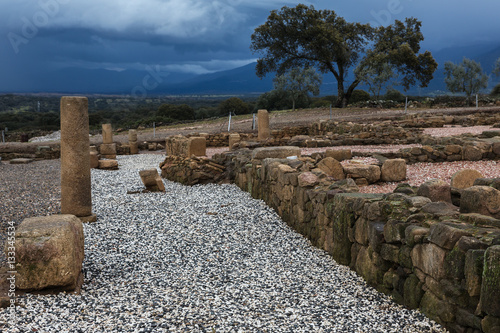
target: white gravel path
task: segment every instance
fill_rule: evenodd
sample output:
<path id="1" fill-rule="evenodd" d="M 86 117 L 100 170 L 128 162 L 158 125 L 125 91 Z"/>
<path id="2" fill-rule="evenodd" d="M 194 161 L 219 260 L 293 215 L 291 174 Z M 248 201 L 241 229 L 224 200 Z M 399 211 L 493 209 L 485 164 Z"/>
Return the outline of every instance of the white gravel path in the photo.
<path id="1" fill-rule="evenodd" d="M 253 199 L 234 185 L 212 185 L 188 187 L 165 181 L 166 193 L 126 194 L 128 190 L 142 189 L 137 170 L 157 166 L 164 157 L 156 155 L 119 156 L 120 171 L 92 170 L 94 210 L 99 222 L 85 225 L 84 287 L 81 295 L 60 294 L 56 296 L 40 296 L 30 295 L 20 298 L 15 318 L 11 318 L 6 310 L 0 310 L 0 330 L 3 322 L 7 332 L 314 332 L 445 332 L 441 328 L 418 312 L 405 309 L 370 287 L 352 271 L 335 263 L 325 252 L 315 248 L 301 236 L 293 231 L 262 201 Z"/>

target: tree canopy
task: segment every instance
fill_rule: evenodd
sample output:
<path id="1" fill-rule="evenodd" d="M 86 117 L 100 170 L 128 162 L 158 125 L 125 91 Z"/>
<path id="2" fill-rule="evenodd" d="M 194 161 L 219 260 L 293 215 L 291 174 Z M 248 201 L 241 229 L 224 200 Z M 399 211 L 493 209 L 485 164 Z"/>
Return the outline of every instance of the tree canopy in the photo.
<path id="1" fill-rule="evenodd" d="M 426 87 L 432 78 L 437 64 L 429 51 L 420 54 L 420 43 L 424 38 L 420 30 L 421 22 L 414 18 L 407 18 L 404 23 L 399 21 L 387 27 L 372 28 L 369 24 L 353 23 L 348 22 L 331 10 L 317 10 L 313 7 L 300 4 L 295 7 L 282 7 L 280 11 L 273 10 L 264 24 L 257 27 L 251 37 L 251 50 L 263 56 L 257 60 L 256 72 L 260 78 L 273 71 L 282 76 L 289 68 L 300 67 L 315 67 L 322 73 L 332 73 L 337 81 L 337 107 L 345 107 L 349 101 L 353 91 L 362 81 L 354 72 L 354 79 L 349 85 L 346 81 L 349 70 L 353 67 L 363 68 L 371 65 L 375 61 L 382 61 L 388 63 L 394 71 L 402 76 L 401 83 L 406 90 L 419 81 L 422 87 Z"/>
<path id="2" fill-rule="evenodd" d="M 448 90 L 454 93 L 466 93 L 467 101 L 469 103 L 473 94 L 477 94 L 480 90 L 488 86 L 489 77 L 483 71 L 480 64 L 468 58 L 464 58 L 462 63 L 456 64 L 449 62 L 445 62 L 445 80 Z"/>
<path id="3" fill-rule="evenodd" d="M 287 92 L 292 102 L 292 109 L 295 110 L 297 100 L 302 96 L 307 98 L 309 92 L 316 96 L 319 94 L 322 80 L 321 76 L 312 68 L 292 68 L 284 74 L 277 76 L 274 80 L 274 88 L 277 90 L 281 90 Z"/>

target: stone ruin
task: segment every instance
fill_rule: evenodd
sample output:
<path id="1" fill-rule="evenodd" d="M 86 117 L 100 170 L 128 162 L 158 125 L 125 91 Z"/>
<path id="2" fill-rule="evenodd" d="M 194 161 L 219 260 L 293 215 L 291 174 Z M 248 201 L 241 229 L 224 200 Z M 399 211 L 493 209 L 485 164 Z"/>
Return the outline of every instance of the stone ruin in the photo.
<path id="1" fill-rule="evenodd" d="M 392 296 L 395 301 L 410 308 L 417 308 L 452 332 L 498 332 L 500 325 L 500 190 L 500 179 L 487 179 L 475 170 L 462 170 L 454 174 L 450 183 L 439 180 L 429 180 L 417 188 L 401 182 L 392 194 L 359 194 L 359 186 L 380 182 L 405 181 L 407 159 L 377 156 L 379 163 L 370 165 L 352 163 L 342 165 L 339 161 L 352 159 L 351 151 L 329 151 L 301 157 L 299 147 L 261 147 L 253 150 L 247 149 L 232 150 L 216 155 L 211 159 L 169 155 L 161 165 L 162 177 L 189 185 L 212 182 L 233 183 L 269 205 L 293 228 L 308 238 L 314 245 L 327 251 L 338 263 L 349 266 L 378 290 Z M 201 166 L 212 166 L 200 172 Z"/>
<path id="2" fill-rule="evenodd" d="M 57 292 L 78 290 L 83 282 L 81 270 L 84 257 L 84 236 L 82 222 L 92 222 L 97 220 L 96 215 L 92 213 L 90 165 L 92 157 L 89 146 L 88 100 L 84 97 L 61 97 L 61 215 L 28 218 L 22 221 L 16 229 L 14 241 L 6 243 L 5 250 L 9 270 L 15 272 L 15 289 L 21 291 L 33 291 L 48 290 Z"/>

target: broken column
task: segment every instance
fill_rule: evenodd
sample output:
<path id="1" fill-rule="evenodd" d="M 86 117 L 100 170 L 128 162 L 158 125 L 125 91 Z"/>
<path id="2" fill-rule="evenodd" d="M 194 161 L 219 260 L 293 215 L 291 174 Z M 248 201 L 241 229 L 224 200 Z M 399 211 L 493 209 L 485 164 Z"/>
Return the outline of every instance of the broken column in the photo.
<path id="1" fill-rule="evenodd" d="M 103 124 L 102 127 L 102 132 L 103 142 L 100 147 L 100 151 L 101 157 L 111 159 L 115 159 L 116 157 L 116 144 L 113 143 L 112 132 L 112 128 L 111 124 Z"/>
<path id="2" fill-rule="evenodd" d="M 269 138 L 270 137 L 269 118 L 269 114 L 267 110 L 258 110 L 258 139 L 261 140 L 265 140 Z"/>
<path id="3" fill-rule="evenodd" d="M 89 127 L 88 110 L 88 101 L 86 97 L 61 97 L 61 144 L 61 213 L 75 215 L 85 222 L 95 221 L 96 217 L 92 212 L 91 187 Z"/>
<path id="4" fill-rule="evenodd" d="M 229 134 L 229 139 L 228 137 L 229 143 L 229 149 L 232 150 L 232 146 L 237 143 L 240 142 L 241 138 L 240 134 L 236 133 L 231 133 L 233 134 Z"/>
<path id="5" fill-rule="evenodd" d="M 152 169 L 142 170 L 139 173 L 142 181 L 145 186 L 147 190 L 154 192 L 165 192 L 165 188 L 162 180 L 156 168 Z"/>
<path id="6" fill-rule="evenodd" d="M 130 131 L 129 129 L 128 137 L 130 149 L 130 154 L 138 154 L 139 152 L 137 138 L 137 131 L 133 129 L 131 129 Z"/>

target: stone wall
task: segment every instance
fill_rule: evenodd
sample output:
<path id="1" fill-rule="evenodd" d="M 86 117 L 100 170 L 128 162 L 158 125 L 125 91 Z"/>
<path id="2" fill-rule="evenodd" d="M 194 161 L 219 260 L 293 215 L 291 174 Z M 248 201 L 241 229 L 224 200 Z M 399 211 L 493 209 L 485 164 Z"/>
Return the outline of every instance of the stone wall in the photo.
<path id="1" fill-rule="evenodd" d="M 462 209 L 445 202 L 432 202 L 429 198 L 417 195 L 417 190 L 407 187 L 401 187 L 391 194 L 356 194 L 356 185 L 348 179 L 339 181 L 315 175 L 307 165 L 313 163 L 309 158 L 252 160 L 249 150 L 218 155 L 213 158 L 228 170 L 227 178 L 256 198 L 262 199 L 278 213 L 289 225 L 309 239 L 316 246 L 329 252 L 338 263 L 349 266 L 364 278 L 368 283 L 384 293 L 392 295 L 397 302 L 412 308 L 418 308 L 431 318 L 442 324 L 452 332 L 498 332 L 500 325 L 500 222 L 496 217 L 477 214 L 481 209 L 474 204 L 468 204 L 469 209 Z M 486 186 L 474 186 L 481 192 L 496 190 Z M 481 201 L 480 196 L 466 199 L 472 202 Z"/>

